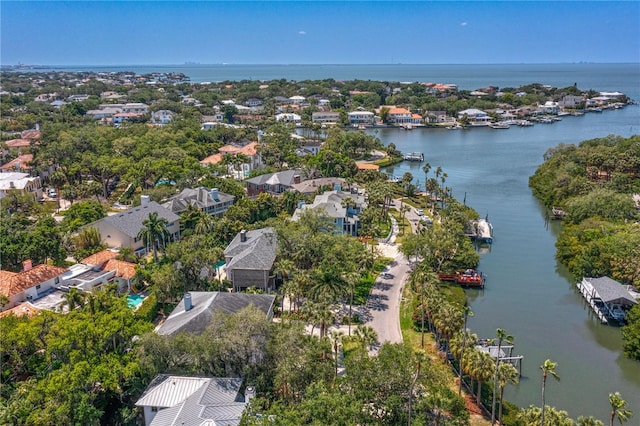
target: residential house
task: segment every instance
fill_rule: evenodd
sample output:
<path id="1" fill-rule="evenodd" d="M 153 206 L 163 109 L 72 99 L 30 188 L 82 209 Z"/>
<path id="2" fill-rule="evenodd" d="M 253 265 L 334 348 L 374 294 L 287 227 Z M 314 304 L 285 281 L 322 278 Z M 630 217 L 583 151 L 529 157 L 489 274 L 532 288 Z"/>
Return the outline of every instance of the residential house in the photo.
<path id="1" fill-rule="evenodd" d="M 156 332 L 161 335 L 173 335 L 181 333 L 200 334 L 209 326 L 214 315 L 218 312 L 226 314 L 234 314 L 251 305 L 252 305 L 264 312 L 266 321 L 271 321 L 273 314 L 273 309 L 275 301 L 275 295 L 221 292 L 191 292 L 187 293 L 162 324 L 156 328 Z"/>
<path id="2" fill-rule="evenodd" d="M 40 177 L 32 177 L 27 173 L 12 171 L 8 171 L 0 173 L 0 199 L 5 197 L 10 191 L 17 191 L 24 195 L 25 194 L 32 194 L 37 199 L 42 199 L 42 186 Z"/>
<path id="3" fill-rule="evenodd" d="M 563 108 L 575 108 L 580 105 L 584 103 L 585 99 L 582 95 L 565 95 L 558 103 L 558 105 Z"/>
<path id="4" fill-rule="evenodd" d="M 145 426 L 238 426 L 248 402 L 255 394 L 254 387 L 246 387 L 244 397 L 241 392 L 243 378 L 190 377 L 161 374 L 154 378 L 135 405 L 142 408 Z"/>
<path id="5" fill-rule="evenodd" d="M 315 155 L 319 153 L 321 148 L 323 144 L 323 142 L 319 140 L 309 139 L 303 139 L 299 144 L 300 149 L 304 150 L 303 151 L 312 155 Z"/>
<path id="6" fill-rule="evenodd" d="M 365 196 L 342 191 L 340 185 L 335 185 L 334 191 L 327 191 L 322 194 L 316 196 L 312 204 L 302 204 L 297 208 L 292 217 L 292 221 L 297 221 L 307 211 L 312 211 L 316 212 L 321 216 L 327 217 L 331 219 L 335 225 L 335 231 L 341 233 L 353 236 L 357 236 L 359 221 L 358 215 L 366 205 Z"/>
<path id="7" fill-rule="evenodd" d="M 33 168 L 29 165 L 33 159 L 33 154 L 22 154 L 5 164 L 0 167 L 1 172 L 9 172 L 13 171 L 18 172 L 28 172 Z"/>
<path id="8" fill-rule="evenodd" d="M 426 121 L 429 123 L 435 123 L 433 124 L 442 123 L 448 123 L 453 121 L 453 118 L 447 116 L 446 111 L 428 111 L 425 113 Z"/>
<path id="9" fill-rule="evenodd" d="M 276 196 L 281 194 L 290 189 L 293 185 L 301 182 L 301 169 L 293 169 L 289 170 L 261 175 L 246 180 L 246 187 L 248 196 L 254 197 L 263 192 Z"/>
<path id="10" fill-rule="evenodd" d="M 148 219 L 151 213 L 157 213 L 159 218 L 166 219 L 168 223 L 167 228 L 169 232 L 169 241 L 178 240 L 180 235 L 179 216 L 163 207 L 154 201 L 150 201 L 148 196 L 141 196 L 141 205 L 101 219 L 85 226 L 95 228 L 99 231 L 102 241 L 112 248 L 130 247 L 136 255 L 143 255 L 147 253 L 147 249 L 138 235 L 143 228 L 143 221 Z"/>
<path id="11" fill-rule="evenodd" d="M 120 124 L 126 121 L 129 121 L 134 120 L 141 116 L 142 115 L 138 113 L 128 112 L 120 112 L 122 113 L 117 113 L 112 115 L 112 123 L 116 124 Z"/>
<path id="12" fill-rule="evenodd" d="M 244 103 L 244 105 L 251 108 L 255 108 L 262 107 L 263 103 L 264 102 L 260 99 L 256 98 L 248 98 Z"/>
<path id="13" fill-rule="evenodd" d="M 220 217 L 233 205 L 236 197 L 219 191 L 217 188 L 210 189 L 202 187 L 192 189 L 187 187 L 180 193 L 172 198 L 168 201 L 162 204 L 162 206 L 176 214 L 179 214 L 186 210 L 189 205 L 195 206 L 200 210 L 207 214 Z"/>
<path id="14" fill-rule="evenodd" d="M 41 264 L 33 267 L 31 260 L 23 261 L 23 271 L 18 273 L 2 270 L 0 272 L 0 293 L 8 299 L 8 303 L 0 306 L 0 311 L 8 310 L 23 302 L 36 300 L 44 296 L 58 288 L 67 269 L 55 266 L 45 264 Z"/>
<path id="15" fill-rule="evenodd" d="M 301 105 L 305 103 L 305 97 L 298 95 L 296 95 L 289 98 L 289 101 L 294 104 Z"/>
<path id="16" fill-rule="evenodd" d="M 86 100 L 89 99 L 90 95 L 86 94 L 77 94 L 75 95 L 71 95 L 66 99 L 70 102 L 81 102 Z"/>
<path id="17" fill-rule="evenodd" d="M 276 258 L 277 236 L 272 227 L 248 231 L 242 230 L 231 242 L 224 251 L 226 263 L 226 272 L 228 279 L 232 282 L 234 291 L 240 291 L 253 287 L 267 291 L 275 290 L 275 282 L 272 270 Z"/>
<path id="18" fill-rule="evenodd" d="M 255 142 L 247 142 L 248 143 L 240 144 L 234 144 L 226 145 L 220 148 L 218 153 L 210 156 L 200 161 L 201 165 L 217 164 L 221 163 L 225 156 L 232 156 L 241 155 L 247 158 L 249 161 L 238 164 L 229 164 L 228 168 L 229 173 L 240 179 L 245 178 L 253 170 L 261 166 L 261 157 L 257 148 L 259 143 Z"/>
<path id="19" fill-rule="evenodd" d="M 485 112 L 481 110 L 475 109 L 466 109 L 458 113 L 458 120 L 462 119 L 466 116 L 472 126 L 477 126 L 488 125 L 492 120 L 490 116 Z"/>
<path id="20" fill-rule="evenodd" d="M 335 185 L 344 185 L 346 181 L 344 178 L 332 177 L 323 178 L 309 179 L 299 183 L 292 185 L 292 190 L 300 193 L 304 195 L 312 195 L 318 193 L 318 191 L 324 190 L 331 189 L 335 187 Z"/>
<path id="21" fill-rule="evenodd" d="M 122 108 L 123 112 L 127 113 L 144 114 L 148 113 L 149 109 L 149 106 L 143 103 L 125 103 Z"/>
<path id="22" fill-rule="evenodd" d="M 312 122 L 316 123 L 327 124 L 336 124 L 340 122 L 340 113 L 336 112 L 312 112 Z"/>
<path id="23" fill-rule="evenodd" d="M 14 139 L 5 141 L 4 143 L 8 151 L 13 153 L 17 153 L 19 154 L 23 152 L 28 151 L 33 141 L 29 139 L 18 138 L 20 139 Z"/>
<path id="24" fill-rule="evenodd" d="M 413 114 L 408 109 L 397 107 L 391 107 L 388 111 L 388 118 L 390 122 L 399 125 L 405 125 L 409 124 L 416 125 L 422 124 L 423 120 L 422 116 L 418 114 Z"/>
<path id="25" fill-rule="evenodd" d="M 558 102 L 552 101 L 546 101 L 545 104 L 539 106 L 539 108 L 543 113 L 548 114 L 558 114 L 559 111 L 560 113 L 560 108 Z"/>
<path id="26" fill-rule="evenodd" d="M 119 291 L 125 290 L 130 291 L 133 278 L 136 276 L 136 264 L 129 262 L 116 259 L 120 252 L 112 250 L 106 249 L 91 255 L 81 260 L 79 263 L 92 267 L 93 271 L 102 271 L 109 274 L 108 282 L 112 282 L 117 283 Z"/>
<path id="27" fill-rule="evenodd" d="M 348 113 L 348 119 L 350 124 L 355 125 L 372 125 L 375 121 L 375 117 L 373 112 L 365 111 L 353 111 Z"/>
<path id="28" fill-rule="evenodd" d="M 165 125 L 171 122 L 173 118 L 174 114 L 171 110 L 159 110 L 151 113 L 150 122 L 161 126 Z"/>
<path id="29" fill-rule="evenodd" d="M 279 113 L 281 114 L 276 114 L 275 119 L 279 122 L 289 123 L 293 123 L 300 126 L 302 118 L 299 114 L 291 113 Z"/>

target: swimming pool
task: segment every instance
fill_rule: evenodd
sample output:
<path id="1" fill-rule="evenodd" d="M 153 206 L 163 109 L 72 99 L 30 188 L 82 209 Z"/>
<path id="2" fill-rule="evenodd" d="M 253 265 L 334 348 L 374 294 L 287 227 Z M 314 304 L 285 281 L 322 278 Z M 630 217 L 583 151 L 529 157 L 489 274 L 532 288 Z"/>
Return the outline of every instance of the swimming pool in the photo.
<path id="1" fill-rule="evenodd" d="M 142 302 L 145 298 L 145 296 L 137 294 L 132 294 L 134 295 L 128 295 L 127 297 L 127 301 L 128 307 L 133 309 L 138 307 Z"/>

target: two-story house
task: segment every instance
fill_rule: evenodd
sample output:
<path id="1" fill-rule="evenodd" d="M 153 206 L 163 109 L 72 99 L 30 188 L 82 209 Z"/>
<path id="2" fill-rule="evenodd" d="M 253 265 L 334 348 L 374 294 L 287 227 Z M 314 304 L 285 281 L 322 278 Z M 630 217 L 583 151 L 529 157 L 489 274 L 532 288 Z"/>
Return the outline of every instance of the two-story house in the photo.
<path id="1" fill-rule="evenodd" d="M 231 242 L 224 251 L 226 263 L 226 272 L 228 279 L 232 282 L 234 291 L 239 291 L 254 287 L 268 292 L 275 289 L 275 278 L 272 272 L 276 257 L 277 241 L 277 235 L 271 227 L 248 231 L 242 230 Z"/>
<path id="2" fill-rule="evenodd" d="M 335 232 L 356 236 L 358 235 L 359 220 L 358 215 L 366 205 L 365 196 L 342 191 L 340 185 L 336 184 L 333 191 L 327 191 L 322 194 L 316 196 L 312 204 L 300 204 L 292 216 L 292 221 L 297 221 L 307 211 L 314 211 L 320 215 L 331 219 L 335 226 Z"/>
<path id="3" fill-rule="evenodd" d="M 302 181 L 301 177 L 302 171 L 298 169 L 289 170 L 261 175 L 246 180 L 246 187 L 248 196 L 254 197 L 263 192 L 276 196 L 280 195 L 290 189 L 293 185 L 301 182 Z"/>
<path id="4" fill-rule="evenodd" d="M 236 197 L 219 191 L 217 188 L 209 189 L 202 187 L 192 189 L 187 187 L 180 193 L 172 198 L 168 201 L 162 204 L 162 206 L 176 214 L 180 214 L 187 209 L 187 206 L 191 205 L 196 207 L 205 213 L 214 216 L 222 216 L 233 204 Z"/>
<path id="5" fill-rule="evenodd" d="M 4 296 L 8 301 L 4 305 L 0 305 L 0 311 L 8 310 L 24 302 L 33 301 L 42 297 L 59 287 L 63 279 L 63 275 L 67 272 L 67 269 L 45 264 L 41 264 L 33 267 L 31 261 L 29 260 L 23 262 L 23 271 L 19 273 L 2 270 L 0 272 L 0 294 Z"/>

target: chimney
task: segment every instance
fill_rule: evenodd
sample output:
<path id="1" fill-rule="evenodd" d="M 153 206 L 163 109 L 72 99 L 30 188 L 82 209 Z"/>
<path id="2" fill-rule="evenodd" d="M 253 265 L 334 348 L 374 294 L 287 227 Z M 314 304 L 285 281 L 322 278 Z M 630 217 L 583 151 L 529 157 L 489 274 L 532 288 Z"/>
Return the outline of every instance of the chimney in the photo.
<path id="1" fill-rule="evenodd" d="M 149 195 L 141 195 L 140 199 L 141 201 L 141 206 L 148 206 L 150 201 L 150 199 Z"/>
<path id="2" fill-rule="evenodd" d="M 301 183 L 301 176 L 299 175 L 294 175 L 293 180 L 295 181 L 292 183 L 297 184 Z"/>
<path id="3" fill-rule="evenodd" d="M 211 198 L 215 201 L 220 201 L 218 194 L 218 188 L 214 188 L 212 189 L 211 190 Z"/>
<path id="4" fill-rule="evenodd" d="M 14 189 L 15 189 L 15 185 L 13 181 L 10 181 L 9 184 L 9 188 Z"/>
<path id="5" fill-rule="evenodd" d="M 245 403 L 249 403 L 251 399 L 253 399 L 256 395 L 256 391 L 254 387 L 252 386 L 247 386 L 245 390 Z"/>
<path id="6" fill-rule="evenodd" d="M 32 269 L 32 260 L 30 259 L 28 259 L 22 262 L 24 272 L 28 271 Z"/>
<path id="7" fill-rule="evenodd" d="M 243 230 L 240 231 L 240 241 L 242 242 L 246 242 L 246 233 L 247 231 L 243 229 Z"/>
<path id="8" fill-rule="evenodd" d="M 184 306 L 185 312 L 191 310 L 193 306 L 192 303 L 191 294 L 189 293 L 185 293 L 184 298 Z"/>

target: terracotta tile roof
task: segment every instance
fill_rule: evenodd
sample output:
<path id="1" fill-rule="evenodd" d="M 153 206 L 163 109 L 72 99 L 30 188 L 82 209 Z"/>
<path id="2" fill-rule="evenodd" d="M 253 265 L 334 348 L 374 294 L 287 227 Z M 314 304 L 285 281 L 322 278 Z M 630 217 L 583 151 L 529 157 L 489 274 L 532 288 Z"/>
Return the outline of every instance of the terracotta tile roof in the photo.
<path id="1" fill-rule="evenodd" d="M 360 170 L 379 170 L 379 166 L 375 164 L 369 163 L 357 163 L 357 168 Z"/>
<path id="2" fill-rule="evenodd" d="M 407 114 L 411 114 L 412 113 L 408 110 L 404 108 L 396 107 L 394 107 L 389 109 L 388 114 L 391 115 Z"/>
<path id="3" fill-rule="evenodd" d="M 30 318 L 38 314 L 41 310 L 27 302 L 26 302 L 12 308 L 2 312 L 0 312 L 0 318 L 5 317 L 11 315 L 18 317 L 26 316 L 26 317 Z"/>
<path id="4" fill-rule="evenodd" d="M 221 162 L 222 160 L 222 154 L 214 154 L 205 158 L 198 163 L 205 165 L 206 164 L 217 164 Z"/>
<path id="5" fill-rule="evenodd" d="M 22 139 L 14 139 L 5 141 L 6 146 L 10 148 L 27 147 L 31 145 L 31 141 L 29 139 L 25 139 L 21 138 Z"/>
<path id="6" fill-rule="evenodd" d="M 103 270 L 108 271 L 116 271 L 116 276 L 121 277 L 127 279 L 131 279 L 136 275 L 135 264 L 129 262 L 112 259 L 107 261 L 102 268 Z"/>
<path id="7" fill-rule="evenodd" d="M 41 132 L 38 130 L 27 130 L 29 131 L 24 131 L 21 133 L 21 137 L 24 139 L 39 139 L 41 135 Z"/>
<path id="8" fill-rule="evenodd" d="M 67 269 L 59 267 L 43 264 L 36 266 L 29 270 L 11 275 L 4 275 L 9 271 L 3 271 L 3 273 L 0 277 L 0 293 L 8 297 L 10 297 L 35 286 L 67 272 Z"/>
<path id="9" fill-rule="evenodd" d="M 90 265 L 94 265 L 100 267 L 108 261 L 117 257 L 118 253 L 111 250 L 105 250 L 98 252 L 87 257 L 82 259 L 80 263 Z"/>
<path id="10" fill-rule="evenodd" d="M 15 170 L 17 164 L 19 167 L 19 169 L 31 169 L 31 167 L 26 164 L 33 160 L 33 154 L 24 154 L 19 156 L 11 161 L 1 166 L 0 165 L 0 169 L 5 170 Z"/>
<path id="11" fill-rule="evenodd" d="M 257 152 L 257 142 L 252 142 L 242 147 L 231 145 L 226 145 L 220 148 L 219 152 L 223 154 L 240 154 L 248 156 L 254 156 Z"/>

